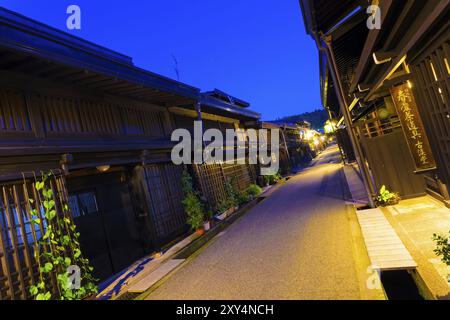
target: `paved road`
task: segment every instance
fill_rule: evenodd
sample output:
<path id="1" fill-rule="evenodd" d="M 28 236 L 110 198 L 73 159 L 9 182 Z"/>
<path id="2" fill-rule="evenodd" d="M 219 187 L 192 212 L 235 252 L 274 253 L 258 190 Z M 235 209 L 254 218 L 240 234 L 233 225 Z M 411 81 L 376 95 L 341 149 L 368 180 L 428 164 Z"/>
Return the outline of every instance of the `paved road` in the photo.
<path id="1" fill-rule="evenodd" d="M 215 239 L 213 243 L 204 249 L 158 288 L 149 295 L 146 299 L 359 299 L 360 295 L 352 249 L 352 242 L 349 222 L 345 207 L 346 189 L 337 148 L 330 148 L 322 154 L 312 167 L 295 176 L 269 198 L 254 208 Z"/>

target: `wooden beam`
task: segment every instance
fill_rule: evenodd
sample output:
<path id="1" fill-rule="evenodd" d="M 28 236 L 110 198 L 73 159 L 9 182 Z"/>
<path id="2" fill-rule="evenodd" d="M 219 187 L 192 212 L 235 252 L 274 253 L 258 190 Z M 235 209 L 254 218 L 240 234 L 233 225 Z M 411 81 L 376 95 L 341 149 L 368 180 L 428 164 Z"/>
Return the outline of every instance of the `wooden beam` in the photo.
<path id="1" fill-rule="evenodd" d="M 374 84 L 370 84 L 360 83 L 362 84 L 358 84 L 358 91 L 361 92 L 366 92 L 370 90 L 373 85 Z"/>
<path id="2" fill-rule="evenodd" d="M 407 41 L 405 45 L 399 50 L 399 54 L 391 63 L 388 69 L 381 76 L 376 84 L 371 90 L 366 98 L 367 102 L 375 92 L 382 86 L 384 81 L 390 77 L 395 71 L 404 61 L 406 59 L 406 55 L 409 51 L 429 29 L 431 26 L 441 14 L 447 8 L 450 3 L 450 0 L 441 0 L 439 1 L 429 1 L 430 5 L 425 8 L 427 15 L 425 20 L 419 19 L 417 20 L 420 24 L 417 29 L 412 27 L 411 31 L 412 35 Z"/>
<path id="3" fill-rule="evenodd" d="M 362 92 L 355 92 L 353 95 L 355 99 L 363 99 L 365 97 L 366 93 Z"/>
<path id="4" fill-rule="evenodd" d="M 76 85 L 87 85 L 95 83 L 103 82 L 108 81 L 112 81 L 113 79 L 113 78 L 97 75 L 90 78 L 78 80 L 76 81 L 75 82 Z"/>
<path id="5" fill-rule="evenodd" d="M 381 29 L 374 29 L 370 30 L 367 38 L 356 69 L 352 79 L 350 88 L 349 92 L 355 91 L 357 85 L 360 80 L 367 63 L 370 61 L 369 57 L 372 52 L 376 42 L 380 34 Z M 381 21 L 384 21 L 392 5 L 392 0 L 386 0 L 382 2 L 380 9 L 381 11 Z"/>
<path id="6" fill-rule="evenodd" d="M 383 86 L 380 88 L 384 88 L 388 89 L 393 86 L 406 82 L 412 79 L 412 75 L 410 74 L 406 74 L 402 72 L 401 73 L 397 75 L 395 74 L 383 83 Z"/>
<path id="7" fill-rule="evenodd" d="M 330 34 L 332 35 L 334 42 L 338 39 L 343 36 L 357 26 L 368 17 L 367 16 L 363 11 L 360 11 L 353 17 L 345 23 L 344 24 L 337 27 L 336 29 L 332 30 Z"/>
<path id="8" fill-rule="evenodd" d="M 393 61 L 391 60 L 398 56 L 398 52 L 390 51 L 379 51 L 373 53 L 373 59 L 376 65 L 378 65 Z"/>

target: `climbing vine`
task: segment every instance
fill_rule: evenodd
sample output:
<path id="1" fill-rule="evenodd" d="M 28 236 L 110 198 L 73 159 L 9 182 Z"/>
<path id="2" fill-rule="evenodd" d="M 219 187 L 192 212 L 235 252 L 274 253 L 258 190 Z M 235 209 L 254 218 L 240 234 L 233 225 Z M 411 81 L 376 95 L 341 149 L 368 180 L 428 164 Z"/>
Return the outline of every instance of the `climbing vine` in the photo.
<path id="1" fill-rule="evenodd" d="M 92 275 L 93 269 L 90 265 L 88 260 L 82 256 L 79 240 L 80 235 L 77 231 L 67 201 L 63 195 L 55 190 L 50 181 L 54 177 L 52 173 L 42 173 L 40 179 L 35 178 L 33 196 L 27 195 L 30 205 L 37 203 L 31 211 L 31 223 L 41 230 L 41 236 L 34 249 L 34 256 L 38 265 L 39 281 L 30 287 L 30 293 L 35 300 L 78 300 L 97 293 L 96 280 Z M 72 268 L 74 272 L 79 271 L 79 277 L 76 286 L 68 271 Z"/>

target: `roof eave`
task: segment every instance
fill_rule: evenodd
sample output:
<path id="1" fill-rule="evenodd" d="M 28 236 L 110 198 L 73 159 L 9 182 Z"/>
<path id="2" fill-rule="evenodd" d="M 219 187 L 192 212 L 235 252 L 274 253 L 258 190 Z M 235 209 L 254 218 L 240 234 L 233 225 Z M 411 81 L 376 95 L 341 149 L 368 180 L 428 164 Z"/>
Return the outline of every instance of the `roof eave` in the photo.
<path id="1" fill-rule="evenodd" d="M 129 82 L 197 100 L 200 93 L 199 89 L 188 85 L 139 68 L 133 65 L 131 58 L 53 28 L 0 7 L 0 46 L 34 56 L 39 58 L 56 62 L 67 66 L 85 69 L 103 75 L 122 79 Z"/>

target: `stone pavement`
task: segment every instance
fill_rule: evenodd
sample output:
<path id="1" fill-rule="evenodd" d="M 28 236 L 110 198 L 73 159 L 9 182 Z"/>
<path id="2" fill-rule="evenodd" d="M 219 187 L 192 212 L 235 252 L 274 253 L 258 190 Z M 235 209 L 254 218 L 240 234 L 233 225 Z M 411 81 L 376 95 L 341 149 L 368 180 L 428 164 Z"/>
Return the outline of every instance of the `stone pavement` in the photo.
<path id="1" fill-rule="evenodd" d="M 389 207 L 384 210 L 387 217 L 419 266 L 417 269 L 418 282 L 423 282 L 422 287 L 422 292 L 427 298 L 436 299 L 450 299 L 450 282 L 448 282 L 448 277 L 450 273 L 450 267 L 444 264 L 434 253 L 435 244 L 432 240 L 433 233 L 442 234 L 447 234 L 450 230 L 450 210 L 441 203 L 430 196 L 425 196 L 401 201 L 398 205 Z"/>

